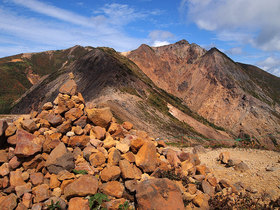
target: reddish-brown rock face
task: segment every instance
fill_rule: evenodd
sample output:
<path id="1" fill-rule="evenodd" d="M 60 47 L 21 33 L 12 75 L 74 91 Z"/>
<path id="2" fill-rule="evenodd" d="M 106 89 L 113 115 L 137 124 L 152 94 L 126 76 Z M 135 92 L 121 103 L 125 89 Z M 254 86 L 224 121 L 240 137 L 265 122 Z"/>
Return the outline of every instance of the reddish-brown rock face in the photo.
<path id="1" fill-rule="evenodd" d="M 197 45 L 189 43 L 183 40 L 174 44 L 160 47 L 150 47 L 146 45 L 142 45 L 137 49 L 126 54 L 126 56 L 138 65 L 141 69 L 156 85 L 170 93 L 183 99 L 184 101 L 191 109 L 210 121 L 233 132 L 235 135 L 239 135 L 242 130 L 245 133 L 253 135 L 259 139 L 270 132 L 275 134 L 275 130 L 279 129 L 280 118 L 270 113 L 280 111 L 279 104 L 274 107 L 265 102 L 275 100 L 268 96 L 265 91 L 262 90 L 249 73 L 249 69 L 248 65 L 243 65 L 234 62 L 225 55 L 215 48 L 207 51 Z M 260 73 L 260 70 L 255 67 L 255 71 Z M 264 143 L 269 145 L 269 142 Z"/>

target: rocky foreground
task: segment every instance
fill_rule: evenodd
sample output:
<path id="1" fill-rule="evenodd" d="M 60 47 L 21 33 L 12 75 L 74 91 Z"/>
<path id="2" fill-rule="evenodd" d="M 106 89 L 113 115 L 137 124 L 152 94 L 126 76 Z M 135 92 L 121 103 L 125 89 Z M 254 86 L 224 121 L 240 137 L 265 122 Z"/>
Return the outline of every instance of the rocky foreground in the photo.
<path id="1" fill-rule="evenodd" d="M 119 125 L 114 118 L 109 108 L 95 108 L 91 103 L 86 107 L 82 95 L 77 92 L 77 84 L 71 78 L 60 88 L 60 92 L 54 102 L 45 103 L 40 113 L 35 111 L 31 112 L 29 117 L 22 117 L 10 124 L 5 121 L 0 121 L 1 148 L 0 153 L 0 187 L 1 191 L 0 204 L 0 209 L 99 209 L 103 208 L 114 209 L 191 209 L 199 208 L 206 209 L 216 207 L 218 199 L 231 207 L 243 202 L 242 192 L 226 180 L 217 180 L 206 165 L 201 165 L 198 155 L 181 151 L 175 151 L 170 148 L 162 141 L 158 141 L 148 136 L 146 132 L 133 129 L 133 125 L 127 121 Z M 222 198 L 230 196 L 230 201 Z"/>

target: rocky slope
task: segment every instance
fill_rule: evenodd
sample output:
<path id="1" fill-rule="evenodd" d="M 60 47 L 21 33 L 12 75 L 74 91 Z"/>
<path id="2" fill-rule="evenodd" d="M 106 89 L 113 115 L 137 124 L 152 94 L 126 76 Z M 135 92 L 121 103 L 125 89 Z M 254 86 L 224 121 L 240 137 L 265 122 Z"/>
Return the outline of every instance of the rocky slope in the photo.
<path id="1" fill-rule="evenodd" d="M 187 41 L 183 40 L 174 44 L 160 47 L 150 47 L 146 45 L 141 45 L 138 49 L 124 54 L 130 59 L 137 64 L 146 75 L 153 80 L 154 83 L 168 92 L 182 99 L 189 106 L 191 110 L 197 113 L 216 125 L 224 127 L 235 135 L 244 138 L 253 137 L 270 148 L 276 147 L 280 144 L 277 140 L 279 136 L 280 126 L 279 98 L 280 78 L 271 75 L 255 67 L 234 62 L 224 54 L 215 48 L 207 51 L 194 44 L 189 44 Z"/>
<path id="2" fill-rule="evenodd" d="M 0 135 L 1 139 L 0 158 L 0 209 L 7 209 L 83 209 L 102 208 L 113 209 L 188 209 L 243 208 L 264 208 L 266 204 L 271 208 L 280 206 L 279 199 L 273 202 L 257 203 L 239 187 L 224 179 L 217 180 L 210 169 L 205 165 L 201 164 L 197 153 L 202 151 L 204 147 L 196 147 L 194 153 L 183 152 L 179 149 L 174 150 L 167 147 L 164 141 L 157 141 L 151 137 L 144 131 L 134 130 L 131 122 L 116 123 L 110 108 L 91 108 L 92 104 L 86 105 L 83 96 L 77 92 L 77 85 L 71 78 L 59 87 L 59 93 L 53 102 L 48 102 L 43 105 L 41 112 L 31 111 L 30 116 L 22 117 L 8 125 L 6 121 L 0 120 Z M 221 161 L 227 162 L 231 161 L 225 152 L 220 155 Z"/>
<path id="3" fill-rule="evenodd" d="M 109 106 L 116 116 L 119 121 L 128 120 L 132 122 L 137 128 L 145 130 L 156 137 L 164 138 L 172 136 L 185 135 L 204 138 L 208 137 L 197 131 L 186 123 L 179 120 L 171 114 L 167 104 L 170 104 L 190 116 L 190 117 L 198 120 L 207 127 L 213 127 L 215 132 L 216 127 L 188 109 L 188 107 L 183 104 L 181 100 L 167 93 L 158 87 L 132 62 L 112 49 L 108 48 L 94 48 L 89 52 L 78 59 L 68 66 L 52 74 L 34 86 L 24 94 L 13 108 L 11 113 L 27 113 L 34 109 L 40 109 L 45 102 L 53 100 L 58 93 L 58 89 L 68 78 L 68 74 L 71 72 L 78 86 L 78 90 L 82 93 L 86 101 L 89 103 L 93 102 L 99 106 Z M 226 138 L 231 142 L 233 142 L 231 135 Z"/>
<path id="4" fill-rule="evenodd" d="M 24 93 L 33 85 L 38 83 L 44 76 L 57 71 L 61 68 L 65 67 L 78 58 L 88 52 L 92 48 L 86 47 L 77 46 L 64 50 L 49 51 L 38 53 L 26 53 L 8 57 L 0 58 L 0 113 L 9 113 L 12 103 L 16 100 Z"/>

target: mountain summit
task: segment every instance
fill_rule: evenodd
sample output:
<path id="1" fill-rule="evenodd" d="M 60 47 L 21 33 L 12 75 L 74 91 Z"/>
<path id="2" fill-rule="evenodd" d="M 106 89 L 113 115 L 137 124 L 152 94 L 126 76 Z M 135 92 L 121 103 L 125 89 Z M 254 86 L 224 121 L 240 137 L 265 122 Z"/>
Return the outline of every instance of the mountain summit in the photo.
<path id="1" fill-rule="evenodd" d="M 151 47 L 144 45 L 126 55 L 130 59 L 137 64 L 146 75 L 153 80 L 156 85 L 170 93 L 180 98 L 195 112 L 219 126 L 223 127 L 237 136 L 249 136 L 264 140 L 267 144 L 275 144 L 275 135 L 279 135 L 280 128 L 279 101 L 272 93 L 280 93 L 280 78 L 272 76 L 256 67 L 244 64 L 236 63 L 215 47 L 207 51 L 195 44 L 189 44 L 187 41 L 183 40 L 174 44 L 158 47 Z M 256 71 L 257 76 L 252 72 Z M 273 86 L 271 84 L 279 84 Z"/>

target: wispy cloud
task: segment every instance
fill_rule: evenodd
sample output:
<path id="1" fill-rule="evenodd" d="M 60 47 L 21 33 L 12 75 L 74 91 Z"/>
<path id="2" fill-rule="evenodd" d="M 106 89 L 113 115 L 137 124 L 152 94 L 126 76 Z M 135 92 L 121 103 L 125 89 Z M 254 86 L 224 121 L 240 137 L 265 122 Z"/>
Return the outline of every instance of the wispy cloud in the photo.
<path id="1" fill-rule="evenodd" d="M 179 10 L 186 20 L 195 22 L 199 28 L 216 32 L 218 37 L 222 40 L 230 40 L 237 41 L 241 43 L 247 42 L 253 46 L 268 51 L 275 51 L 280 50 L 280 5 L 280 0 L 226 0 L 228 1 L 220 0 L 181 0 L 181 7 Z"/>
<path id="2" fill-rule="evenodd" d="M 12 0 L 7 2 L 14 5 L 9 7 L 5 7 L 5 2 L 0 8 L 0 29 L 2 33 L 0 33 L 0 40 L 3 40 L 1 47 L 6 43 L 11 45 L 4 51 L 0 50 L 0 57 L 22 52 L 28 50 L 34 51 L 38 49 L 56 49 L 68 47 L 78 44 L 82 45 L 101 46 L 109 46 L 121 51 L 127 51 L 135 48 L 148 39 L 142 39 L 131 37 L 125 32 L 124 27 L 131 22 L 144 19 L 158 14 L 157 10 L 147 11 L 139 11 L 125 4 L 105 4 L 103 7 L 94 9 L 92 14 L 87 16 L 83 15 L 64 9 L 55 6 L 51 4 L 36 0 Z M 35 16 L 27 12 L 22 13 L 20 8 L 26 8 L 31 11 L 41 15 L 40 18 L 34 18 Z M 12 45 L 10 42 L 14 42 Z"/>
<path id="3" fill-rule="evenodd" d="M 270 56 L 265 59 L 261 61 L 257 62 L 257 65 L 261 67 L 263 69 L 279 77 L 280 77 L 280 57 L 274 56 Z"/>

